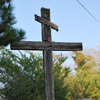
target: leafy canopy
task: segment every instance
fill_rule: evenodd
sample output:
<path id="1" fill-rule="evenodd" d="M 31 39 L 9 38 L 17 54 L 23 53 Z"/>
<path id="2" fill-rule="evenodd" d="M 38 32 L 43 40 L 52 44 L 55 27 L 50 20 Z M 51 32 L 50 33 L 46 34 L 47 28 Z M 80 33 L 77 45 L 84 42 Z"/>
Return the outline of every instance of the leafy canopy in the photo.
<path id="1" fill-rule="evenodd" d="M 0 83 L 1 81 L 4 85 L 4 88 L 0 89 L 1 93 L 1 97 L 7 100 L 45 100 L 44 85 L 44 77 L 43 64 L 42 57 L 39 55 L 29 51 L 25 51 L 25 53 L 23 53 L 19 51 L 19 55 L 16 54 L 11 51 L 10 51 L 6 49 L 1 49 L 0 62 Z M 63 69 L 62 64 L 66 59 L 66 57 L 62 57 L 60 56 L 56 58 L 55 59 L 53 63 L 54 63 L 54 70 L 55 88 L 55 99 L 60 100 L 68 100 L 66 99 L 66 95 L 68 92 L 68 87 L 65 86 L 64 82 L 64 78 L 67 77 L 68 74 L 70 70 L 68 69 L 70 68 L 64 67 Z"/>
<path id="2" fill-rule="evenodd" d="M 75 52 L 73 58 L 77 66 L 78 67 L 74 70 L 76 70 L 76 74 L 74 75 L 70 73 L 66 79 L 65 78 L 65 83 L 69 86 L 71 91 L 70 90 L 68 94 L 67 97 L 68 95 L 68 100 L 74 100 L 76 97 L 76 99 L 79 98 L 91 98 L 97 100 L 99 100 L 100 98 L 100 72 L 99 68 L 94 59 L 92 56 L 84 54 L 81 52 Z"/>

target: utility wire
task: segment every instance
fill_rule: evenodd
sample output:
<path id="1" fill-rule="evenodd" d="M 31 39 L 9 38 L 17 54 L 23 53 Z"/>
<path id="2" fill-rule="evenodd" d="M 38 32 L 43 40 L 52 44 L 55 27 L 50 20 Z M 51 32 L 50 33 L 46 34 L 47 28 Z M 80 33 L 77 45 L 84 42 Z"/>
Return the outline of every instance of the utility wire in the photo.
<path id="1" fill-rule="evenodd" d="M 100 21 L 88 10 L 79 0 L 75 0 L 86 10 L 89 14 L 89 15 L 93 16 L 91 17 L 94 18 L 100 25 Z"/>

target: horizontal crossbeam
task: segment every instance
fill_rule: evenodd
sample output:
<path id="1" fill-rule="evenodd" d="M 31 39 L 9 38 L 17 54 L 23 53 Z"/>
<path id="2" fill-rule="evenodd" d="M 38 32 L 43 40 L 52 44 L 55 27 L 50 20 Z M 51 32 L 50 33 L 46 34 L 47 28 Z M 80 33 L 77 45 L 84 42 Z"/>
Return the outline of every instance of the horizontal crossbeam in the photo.
<path id="1" fill-rule="evenodd" d="M 82 43 L 71 43 L 57 42 L 33 42 L 27 41 L 29 42 L 24 41 L 23 42 L 19 42 L 13 43 L 11 45 L 11 49 L 14 50 L 46 50 L 61 51 L 81 51 L 82 49 Z"/>
<path id="2" fill-rule="evenodd" d="M 35 15 L 35 20 L 41 23 L 45 24 L 49 26 L 57 31 L 58 31 L 58 26 L 55 24 L 41 17 L 37 15 Z"/>

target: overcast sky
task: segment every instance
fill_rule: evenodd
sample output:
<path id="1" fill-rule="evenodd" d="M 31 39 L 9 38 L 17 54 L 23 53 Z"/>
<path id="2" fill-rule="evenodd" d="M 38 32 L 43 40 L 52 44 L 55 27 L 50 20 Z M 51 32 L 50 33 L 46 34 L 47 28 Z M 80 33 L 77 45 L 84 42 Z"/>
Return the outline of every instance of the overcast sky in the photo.
<path id="1" fill-rule="evenodd" d="M 51 21 L 59 26 L 59 31 L 57 32 L 53 30 L 52 31 L 52 40 L 56 42 L 82 42 L 85 49 L 86 48 L 91 48 L 95 47 L 100 46 L 100 23 L 99 23 L 88 14 L 77 1 L 78 0 L 14 0 L 13 4 L 15 8 L 14 11 L 14 13 L 16 17 L 17 22 L 16 27 L 24 29 L 26 32 L 26 37 L 25 41 L 41 41 L 41 24 L 35 21 L 34 18 L 34 14 L 36 14 L 40 16 L 40 11 L 41 7 L 49 8 L 51 12 Z M 100 19 L 100 0 L 80 0 L 80 2 L 96 17 L 99 21 Z"/>

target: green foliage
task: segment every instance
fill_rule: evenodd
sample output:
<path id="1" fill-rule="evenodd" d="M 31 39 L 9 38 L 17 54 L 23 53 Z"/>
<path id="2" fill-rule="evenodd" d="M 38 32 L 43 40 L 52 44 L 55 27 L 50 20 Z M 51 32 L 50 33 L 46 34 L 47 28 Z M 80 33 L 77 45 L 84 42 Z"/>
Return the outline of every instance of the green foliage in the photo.
<path id="1" fill-rule="evenodd" d="M 19 51 L 19 55 L 16 54 L 10 51 L 5 49 L 1 49 L 0 54 L 0 83 L 1 81 L 4 85 L 4 88 L 0 89 L 0 96 L 5 99 L 2 100 L 45 100 L 44 83 L 44 79 L 43 64 L 42 57 L 39 55 L 29 51 L 25 51 L 25 53 L 23 53 Z M 74 100 L 78 98 L 91 98 L 97 100 L 99 100 L 100 98 L 100 72 L 99 67 L 96 63 L 92 56 L 83 54 L 82 52 L 75 52 L 73 58 L 77 66 L 76 71 L 77 72 L 73 75 L 68 67 L 62 67 L 62 65 L 65 61 L 68 58 L 61 55 L 54 55 L 54 63 L 53 61 L 54 67 L 54 75 L 55 95 L 55 99 L 58 100 Z"/>
<path id="2" fill-rule="evenodd" d="M 5 97 L 8 100 L 43 100 L 44 96 L 43 93 L 44 95 L 44 89 L 43 91 L 44 84 L 42 65 L 42 60 L 40 56 L 36 56 L 30 52 L 30 56 L 28 58 L 24 53 L 23 55 L 20 51 L 20 58 L 19 56 L 15 54 L 10 51 L 6 50 L 2 49 L 4 50 L 1 50 L 1 55 L 2 53 L 1 57 L 0 66 L 0 71 L 1 75 L 0 80 L 3 84 L 5 84 L 4 88 L 0 90 L 2 91 L 2 93 L 1 95 Z"/>
<path id="3" fill-rule="evenodd" d="M 1 93 L 0 96 L 6 100 L 45 100 L 44 87 L 44 77 L 43 66 L 42 57 L 39 55 L 34 54 L 34 53 L 29 51 L 25 51 L 25 54 L 19 51 L 19 55 L 16 54 L 10 51 L 5 49 L 1 49 L 0 56 L 0 83 L 1 81 L 4 85 L 4 88 L 0 89 Z M 62 68 L 62 67 L 61 63 L 65 61 L 65 57 L 61 57 L 63 58 L 56 58 L 56 61 L 54 61 L 54 70 L 55 88 L 55 98 L 58 100 L 67 100 L 66 97 L 66 93 L 68 92 L 67 88 L 64 83 L 64 79 L 68 74 L 69 70 L 70 72 L 69 68 Z"/>
<path id="4" fill-rule="evenodd" d="M 91 98 L 97 100 L 99 100 L 100 98 L 100 73 L 98 66 L 97 66 L 95 61 L 94 61 L 93 57 L 89 55 L 85 55 L 81 52 L 75 52 L 74 57 L 73 57 L 75 62 L 78 67 L 76 69 L 76 73 L 75 75 L 69 74 L 67 78 L 65 80 L 66 84 L 70 86 L 69 87 L 71 91 L 69 91 L 68 100 L 74 100 L 76 97 L 76 99 L 79 98 Z"/>
<path id="5" fill-rule="evenodd" d="M 56 61 L 54 63 L 54 76 L 55 84 L 54 82 L 55 88 L 55 100 L 67 100 L 66 97 L 67 92 L 68 94 L 68 87 L 65 85 L 64 80 L 68 75 L 68 74 L 70 71 L 71 70 L 67 67 L 63 67 L 62 65 L 65 61 L 67 58 L 68 57 L 65 57 L 54 55 L 57 56 L 56 59 Z"/>
<path id="6" fill-rule="evenodd" d="M 10 43 L 19 41 L 25 38 L 25 36 L 24 38 L 25 32 L 21 29 L 14 28 L 13 26 L 16 22 L 15 17 L 12 12 L 13 12 L 13 8 L 11 2 L 13 1 L 11 0 L 0 0 L 0 46 L 6 46 Z"/>

